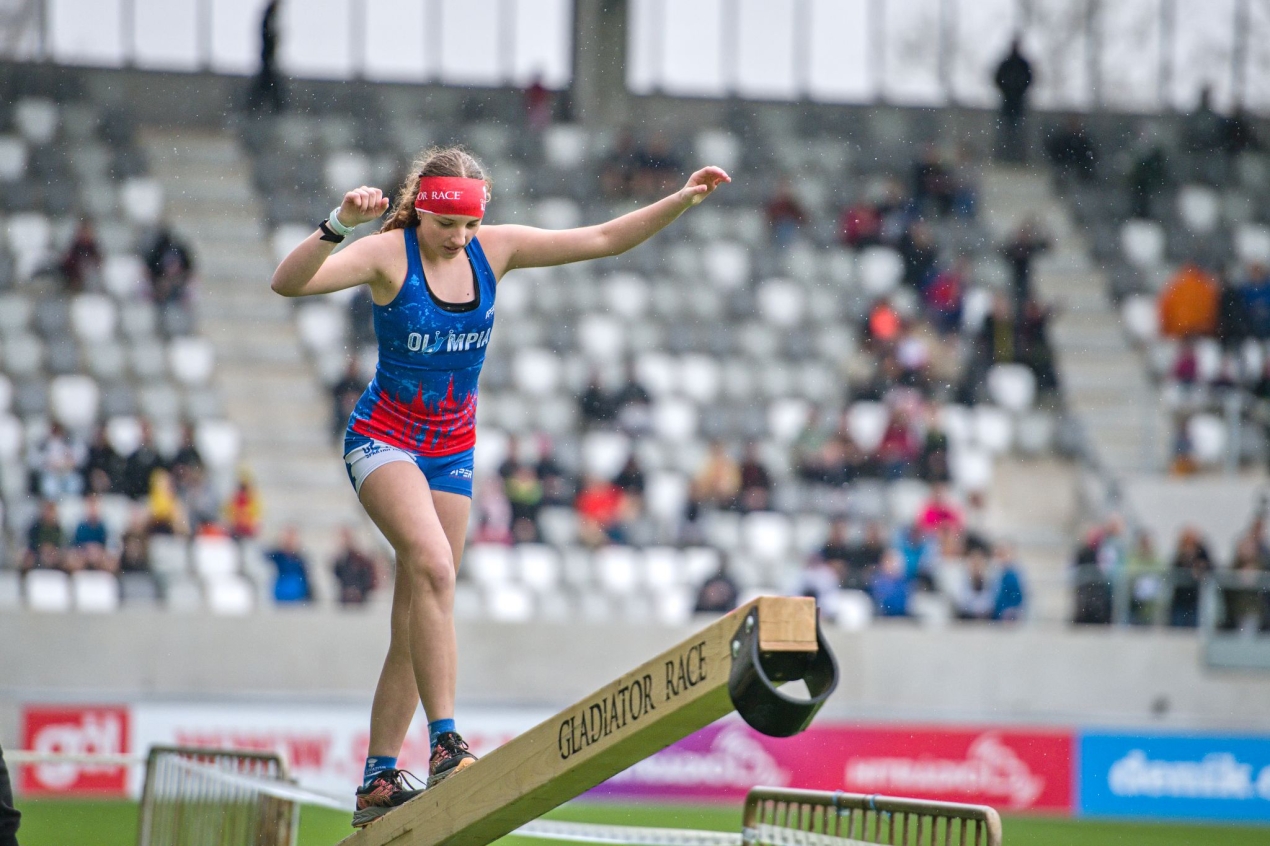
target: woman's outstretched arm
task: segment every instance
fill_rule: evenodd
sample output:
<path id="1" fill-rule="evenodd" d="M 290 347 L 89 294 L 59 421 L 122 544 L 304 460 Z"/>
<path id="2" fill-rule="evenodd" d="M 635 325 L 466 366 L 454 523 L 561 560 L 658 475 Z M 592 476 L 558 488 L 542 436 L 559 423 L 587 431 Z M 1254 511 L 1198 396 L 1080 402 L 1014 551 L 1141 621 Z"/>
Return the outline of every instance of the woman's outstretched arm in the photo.
<path id="1" fill-rule="evenodd" d="M 732 180 L 721 168 L 710 166 L 695 172 L 681 190 L 654 203 L 599 225 L 566 230 L 548 230 L 516 225 L 491 226 L 481 237 L 487 244 L 487 250 L 499 259 L 504 271 L 517 268 L 551 266 L 620 254 L 640 244 L 671 223 L 690 207 L 701 202 L 721 184 Z"/>
<path id="2" fill-rule="evenodd" d="M 315 231 L 285 257 L 275 271 L 271 280 L 271 287 L 276 293 L 289 297 L 296 297 L 327 293 L 378 281 L 381 276 L 377 259 L 378 249 L 372 237 L 351 244 L 337 255 L 331 255 L 337 244 L 322 240 L 319 231 Z M 377 219 L 387 210 L 388 200 L 379 189 L 363 186 L 345 195 L 338 212 L 340 223 L 352 227 Z"/>

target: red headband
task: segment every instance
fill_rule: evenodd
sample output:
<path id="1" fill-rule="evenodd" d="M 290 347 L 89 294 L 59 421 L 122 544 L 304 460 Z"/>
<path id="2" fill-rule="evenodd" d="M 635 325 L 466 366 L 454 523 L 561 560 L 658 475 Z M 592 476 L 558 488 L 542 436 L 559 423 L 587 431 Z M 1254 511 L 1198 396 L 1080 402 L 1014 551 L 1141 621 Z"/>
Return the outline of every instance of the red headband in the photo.
<path id="1" fill-rule="evenodd" d="M 439 215 L 457 215 L 483 218 L 489 195 L 485 180 L 479 179 L 438 176 L 425 176 L 420 178 L 419 190 L 415 203 L 416 210 Z"/>

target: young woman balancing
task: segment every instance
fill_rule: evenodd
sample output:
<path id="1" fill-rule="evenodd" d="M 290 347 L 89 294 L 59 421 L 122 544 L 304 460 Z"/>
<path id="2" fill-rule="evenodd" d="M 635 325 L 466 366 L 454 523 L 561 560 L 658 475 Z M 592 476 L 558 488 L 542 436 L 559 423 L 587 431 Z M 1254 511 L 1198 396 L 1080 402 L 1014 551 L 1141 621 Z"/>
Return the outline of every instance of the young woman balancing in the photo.
<path id="1" fill-rule="evenodd" d="M 383 216 L 390 202 L 379 189 L 364 187 L 348 192 L 327 220 L 281 262 L 272 279 L 272 290 L 289 297 L 323 294 L 360 285 L 370 287 L 379 349 L 377 372 L 351 415 L 344 444 L 346 468 L 363 507 L 393 546 L 397 561 L 391 617 L 391 642 L 373 700 L 369 754 L 352 824 L 362 826 L 413 797 L 395 764 L 419 700 L 428 718 L 432 746 L 428 782 L 431 786 L 475 761 L 456 729 L 453 718 L 458 658 L 453 613 L 455 573 L 462 554 L 471 501 L 477 383 L 493 324 L 497 281 L 516 268 L 551 266 L 620 254 L 648 239 L 730 179 L 720 168 L 708 167 L 694 173 L 683 188 L 664 199 L 600 225 L 553 232 L 520 225 L 481 226 L 490 186 L 479 163 L 462 148 L 428 150 L 415 164 L 381 230 L 332 255 L 334 248 L 353 228 Z"/>

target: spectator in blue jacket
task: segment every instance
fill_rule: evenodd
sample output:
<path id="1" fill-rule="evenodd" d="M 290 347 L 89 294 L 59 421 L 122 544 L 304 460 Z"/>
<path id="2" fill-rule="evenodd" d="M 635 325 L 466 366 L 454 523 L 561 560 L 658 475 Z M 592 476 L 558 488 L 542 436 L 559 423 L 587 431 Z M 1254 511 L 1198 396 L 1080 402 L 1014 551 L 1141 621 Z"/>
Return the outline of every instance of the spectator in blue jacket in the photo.
<path id="1" fill-rule="evenodd" d="M 908 610 L 907 606 L 910 588 L 909 581 L 905 576 L 903 559 L 895 549 L 888 549 L 883 555 L 881 563 L 875 572 L 870 583 L 870 593 L 878 616 L 891 617 L 907 616 Z"/>
<path id="2" fill-rule="evenodd" d="M 267 559 L 271 561 L 278 570 L 274 588 L 275 600 L 279 603 L 301 603 L 310 601 L 312 597 L 307 573 L 308 564 L 301 550 L 298 530 L 293 526 L 288 526 L 283 530 L 277 547 L 266 554 Z"/>

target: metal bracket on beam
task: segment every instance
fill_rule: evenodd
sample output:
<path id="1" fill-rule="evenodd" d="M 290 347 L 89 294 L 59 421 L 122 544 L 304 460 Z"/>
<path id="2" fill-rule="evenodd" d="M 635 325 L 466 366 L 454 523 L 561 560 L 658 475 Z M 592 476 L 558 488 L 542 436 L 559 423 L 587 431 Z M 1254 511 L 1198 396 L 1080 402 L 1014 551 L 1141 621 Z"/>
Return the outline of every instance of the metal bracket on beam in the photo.
<path id="1" fill-rule="evenodd" d="M 751 727 L 766 735 L 777 737 L 789 737 L 804 730 L 835 689 L 838 681 L 838 664 L 823 634 L 818 617 L 816 624 L 817 652 L 763 651 L 760 647 L 758 608 L 749 611 L 731 642 L 733 662 L 728 683 L 729 695 L 736 710 Z M 780 683 L 803 680 L 810 698 L 797 699 L 783 693 L 777 688 Z"/>

